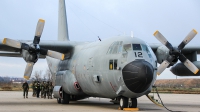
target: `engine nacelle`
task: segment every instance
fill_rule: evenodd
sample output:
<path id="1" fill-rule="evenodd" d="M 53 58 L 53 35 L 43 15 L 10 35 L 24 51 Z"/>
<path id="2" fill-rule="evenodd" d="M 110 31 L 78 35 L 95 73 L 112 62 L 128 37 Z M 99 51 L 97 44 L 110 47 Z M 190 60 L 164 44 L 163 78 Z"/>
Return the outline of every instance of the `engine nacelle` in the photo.
<path id="1" fill-rule="evenodd" d="M 57 72 L 56 77 L 56 82 L 55 82 L 56 84 L 54 85 L 58 86 L 62 86 L 62 90 L 63 90 L 67 93 L 71 95 L 84 95 L 84 93 L 83 93 L 81 88 L 75 77 L 75 76 L 71 71 L 67 70 L 63 71 L 61 71 Z"/>
<path id="2" fill-rule="evenodd" d="M 169 55 L 169 50 L 166 46 L 162 45 L 163 46 L 158 47 L 156 53 L 155 52 L 157 59 L 157 60 L 160 65 L 164 60 L 166 60 Z"/>
<path id="3" fill-rule="evenodd" d="M 169 50 L 165 45 L 161 45 L 163 46 L 158 47 L 156 53 L 155 52 L 157 59 L 158 63 L 160 64 L 165 60 L 166 60 L 169 55 Z M 173 66 L 176 62 L 177 64 L 178 59 L 174 59 L 170 64 L 170 66 Z"/>
<path id="4" fill-rule="evenodd" d="M 170 69 L 173 74 L 179 76 L 200 76 L 200 71 L 196 74 L 192 73 L 183 63 L 179 63 L 175 65 Z M 200 68 L 200 61 L 196 61 L 192 63 L 195 65 L 199 70 Z"/>

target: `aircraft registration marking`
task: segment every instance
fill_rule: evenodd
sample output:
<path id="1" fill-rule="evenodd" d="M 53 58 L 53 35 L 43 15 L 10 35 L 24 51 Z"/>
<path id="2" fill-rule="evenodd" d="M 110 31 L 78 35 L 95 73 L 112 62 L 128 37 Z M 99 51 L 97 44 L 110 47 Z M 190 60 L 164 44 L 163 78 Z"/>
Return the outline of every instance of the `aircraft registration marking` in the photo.
<path id="1" fill-rule="evenodd" d="M 135 57 L 139 57 L 143 58 L 143 56 L 142 52 L 134 52 L 135 56 Z"/>

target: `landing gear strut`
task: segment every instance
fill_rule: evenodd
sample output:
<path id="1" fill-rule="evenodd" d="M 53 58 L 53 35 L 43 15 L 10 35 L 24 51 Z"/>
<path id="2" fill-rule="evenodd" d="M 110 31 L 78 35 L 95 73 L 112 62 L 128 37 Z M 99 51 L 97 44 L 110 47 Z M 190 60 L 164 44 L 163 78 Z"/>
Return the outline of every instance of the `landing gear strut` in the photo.
<path id="1" fill-rule="evenodd" d="M 131 98 L 121 97 L 120 100 L 120 109 L 123 110 L 125 108 L 137 108 L 137 99 L 135 98 Z"/>

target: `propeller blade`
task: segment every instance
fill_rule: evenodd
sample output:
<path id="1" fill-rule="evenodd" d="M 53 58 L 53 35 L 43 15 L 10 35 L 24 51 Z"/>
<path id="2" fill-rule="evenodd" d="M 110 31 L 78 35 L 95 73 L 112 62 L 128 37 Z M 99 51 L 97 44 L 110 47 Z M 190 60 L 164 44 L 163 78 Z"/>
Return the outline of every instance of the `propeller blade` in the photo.
<path id="1" fill-rule="evenodd" d="M 179 50 L 182 50 L 185 46 L 186 45 L 195 37 L 198 32 L 194 29 L 185 37 L 185 38 L 180 44 L 178 47 Z"/>
<path id="2" fill-rule="evenodd" d="M 41 19 L 39 19 L 37 25 L 34 39 L 33 43 L 35 44 L 39 44 L 41 35 L 42 35 L 43 30 L 45 22 L 45 20 Z"/>
<path id="3" fill-rule="evenodd" d="M 174 49 L 173 48 L 173 47 L 161 33 L 157 30 L 153 35 L 163 44 L 170 50 Z"/>
<path id="4" fill-rule="evenodd" d="M 65 58 L 64 54 L 54 51 L 50 50 L 47 51 L 47 56 L 49 56 L 57 59 L 64 60 L 64 56 Z"/>
<path id="5" fill-rule="evenodd" d="M 166 60 L 162 62 L 158 68 L 157 73 L 158 77 L 169 65 L 171 63 Z"/>
<path id="6" fill-rule="evenodd" d="M 174 57 L 170 55 L 169 55 L 166 60 L 162 62 L 158 68 L 157 73 L 157 75 L 160 75 L 170 64 L 174 59 L 176 57 Z"/>
<path id="7" fill-rule="evenodd" d="M 195 65 L 182 54 L 179 56 L 179 59 L 189 70 L 195 74 L 197 74 L 199 70 Z"/>
<path id="8" fill-rule="evenodd" d="M 2 42 L 2 44 L 16 48 L 20 49 L 21 47 L 21 42 L 7 38 L 4 38 Z"/>
<path id="9" fill-rule="evenodd" d="M 28 80 L 30 78 L 33 68 L 34 63 L 32 62 L 28 62 L 26 66 L 26 68 L 24 74 L 24 78 Z"/>

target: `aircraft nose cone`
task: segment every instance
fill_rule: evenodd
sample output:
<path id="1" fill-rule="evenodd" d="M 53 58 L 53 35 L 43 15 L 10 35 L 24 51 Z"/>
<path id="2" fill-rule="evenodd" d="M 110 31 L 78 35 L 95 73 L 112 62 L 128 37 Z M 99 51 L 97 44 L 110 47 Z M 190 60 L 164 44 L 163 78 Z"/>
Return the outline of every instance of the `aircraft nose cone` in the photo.
<path id="1" fill-rule="evenodd" d="M 148 62 L 143 60 L 136 60 L 128 64 L 122 69 L 122 73 L 125 84 L 129 90 L 131 90 L 133 92 L 137 93 L 141 93 L 148 89 L 153 79 L 154 70 L 152 65 Z"/>

